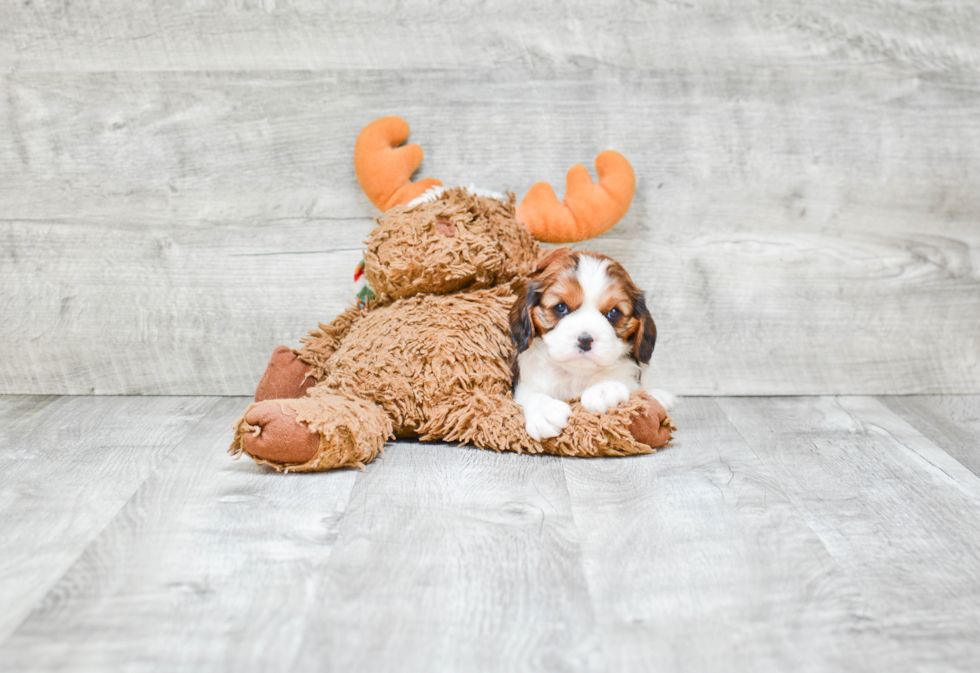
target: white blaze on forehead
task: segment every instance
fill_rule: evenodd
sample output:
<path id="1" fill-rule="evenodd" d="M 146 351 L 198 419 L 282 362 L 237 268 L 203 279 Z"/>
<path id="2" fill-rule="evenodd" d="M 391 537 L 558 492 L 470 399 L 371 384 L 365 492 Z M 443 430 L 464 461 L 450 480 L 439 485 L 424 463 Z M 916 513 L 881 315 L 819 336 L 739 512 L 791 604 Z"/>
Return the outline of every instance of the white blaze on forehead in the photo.
<path id="1" fill-rule="evenodd" d="M 576 267 L 568 270 L 579 286 L 573 294 L 575 303 L 581 296 L 581 304 L 575 307 L 573 311 L 560 319 L 554 327 L 541 335 L 552 367 L 557 366 L 564 376 L 578 377 L 585 381 L 597 376 L 609 375 L 611 367 L 621 360 L 626 353 L 627 346 L 616 333 L 615 329 L 601 312 L 600 308 L 604 298 L 617 281 L 609 272 L 610 260 L 585 253 L 578 255 Z M 582 350 L 579 339 L 583 335 L 589 335 L 592 339 L 589 350 Z M 558 286 L 564 279 L 558 278 Z M 584 387 L 577 389 L 580 395 Z"/>
<path id="2" fill-rule="evenodd" d="M 579 259 L 575 273 L 584 294 L 583 306 L 597 308 L 598 302 L 610 285 L 612 281 L 607 272 L 609 260 L 601 259 L 583 254 Z"/>

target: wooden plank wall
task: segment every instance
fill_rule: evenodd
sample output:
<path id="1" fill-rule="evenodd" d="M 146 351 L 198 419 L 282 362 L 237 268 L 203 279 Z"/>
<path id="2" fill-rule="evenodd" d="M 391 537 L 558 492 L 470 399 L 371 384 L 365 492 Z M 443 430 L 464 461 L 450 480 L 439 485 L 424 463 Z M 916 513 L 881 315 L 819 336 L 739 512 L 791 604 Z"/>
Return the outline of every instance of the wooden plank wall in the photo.
<path id="1" fill-rule="evenodd" d="M 362 3 L 110 0 L 98 4 L 36 1 L 0 5 L 0 252 L 0 393 L 249 394 L 275 344 L 296 345 L 305 330 L 341 311 L 351 296 L 350 276 L 375 213 L 353 179 L 350 150 L 359 128 L 378 115 L 398 113 L 413 125 L 413 139 L 427 149 L 424 174 L 522 194 L 535 180 L 549 180 L 561 192 L 566 169 L 608 147 L 625 152 L 637 170 L 638 188 L 632 209 L 618 228 L 582 246 L 617 256 L 649 292 L 660 334 L 654 365 L 661 386 L 686 395 L 980 393 L 980 7 L 970 0 L 918 3 L 907 0 L 769 0 L 751 3 L 571 2 L 560 4 L 395 2 Z"/>

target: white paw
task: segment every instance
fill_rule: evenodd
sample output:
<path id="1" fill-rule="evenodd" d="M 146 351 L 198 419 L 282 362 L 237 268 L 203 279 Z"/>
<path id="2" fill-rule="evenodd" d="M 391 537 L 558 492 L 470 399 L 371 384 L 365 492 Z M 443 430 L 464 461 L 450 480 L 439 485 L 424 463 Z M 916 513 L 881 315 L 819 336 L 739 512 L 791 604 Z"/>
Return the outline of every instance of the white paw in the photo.
<path id="1" fill-rule="evenodd" d="M 581 403 L 587 410 L 598 413 L 603 413 L 620 404 L 627 402 L 629 398 L 629 390 L 625 384 L 619 381 L 608 380 L 600 382 L 586 389 L 581 395 Z"/>
<path id="2" fill-rule="evenodd" d="M 651 389 L 646 392 L 655 399 L 668 411 L 672 410 L 676 404 L 676 396 L 669 392 L 661 389 Z"/>
<path id="3" fill-rule="evenodd" d="M 524 407 L 526 430 L 532 438 L 539 441 L 545 439 L 558 436 L 567 425 L 572 411 L 570 405 L 560 400 L 548 397 L 541 397 L 533 404 Z"/>

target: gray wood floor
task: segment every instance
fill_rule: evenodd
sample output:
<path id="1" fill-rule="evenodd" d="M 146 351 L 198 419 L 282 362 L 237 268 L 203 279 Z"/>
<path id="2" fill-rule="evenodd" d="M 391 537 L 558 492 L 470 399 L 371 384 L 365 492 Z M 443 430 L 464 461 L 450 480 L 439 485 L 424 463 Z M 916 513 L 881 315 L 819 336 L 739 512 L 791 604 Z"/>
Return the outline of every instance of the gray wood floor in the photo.
<path id="1" fill-rule="evenodd" d="M 652 456 L 606 460 L 574 460 L 501 454 L 436 444 L 396 443 L 364 471 L 282 476 L 224 454 L 232 422 L 247 401 L 241 398 L 0 396 L 0 670 L 169 671 L 261 670 L 466 671 L 834 670 L 903 671 L 978 670 L 980 659 L 980 396 L 736 398 L 685 398 L 675 414 L 681 431 L 674 446 Z"/>

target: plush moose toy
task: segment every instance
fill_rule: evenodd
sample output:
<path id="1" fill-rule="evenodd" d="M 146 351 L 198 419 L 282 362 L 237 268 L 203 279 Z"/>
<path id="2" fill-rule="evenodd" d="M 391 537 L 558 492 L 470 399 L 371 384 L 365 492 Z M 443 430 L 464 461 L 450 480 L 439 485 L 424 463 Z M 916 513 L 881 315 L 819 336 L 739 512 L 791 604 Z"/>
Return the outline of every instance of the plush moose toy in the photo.
<path id="1" fill-rule="evenodd" d="M 308 335 L 297 352 L 283 346 L 276 348 L 255 393 L 255 401 L 237 422 L 230 454 L 245 454 L 280 471 L 314 471 L 346 466 L 364 467 L 392 436 L 469 443 L 487 449 L 572 456 L 620 456 L 648 453 L 670 441 L 674 428 L 662 405 L 642 393 L 633 393 L 628 402 L 603 414 L 591 413 L 575 402 L 569 424 L 558 437 L 537 441 L 527 435 L 521 408 L 513 401 L 511 361 L 514 353 L 507 316 L 522 283 L 562 252 L 540 250 L 535 239 L 551 242 L 581 241 L 610 229 L 626 212 L 634 191 L 633 170 L 620 154 L 605 151 L 595 160 L 599 181 L 595 185 L 581 164 L 569 171 L 564 205 L 545 182 L 536 184 L 518 208 L 514 198 L 462 187 L 444 189 L 437 179 L 409 182 L 424 153 L 417 145 L 399 146 L 408 139 L 409 126 L 397 116 L 375 120 L 361 132 L 355 145 L 355 172 L 367 196 L 383 213 L 366 242 L 364 269 L 372 294 Z"/>

